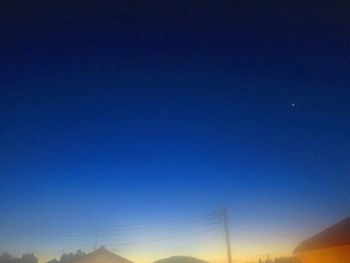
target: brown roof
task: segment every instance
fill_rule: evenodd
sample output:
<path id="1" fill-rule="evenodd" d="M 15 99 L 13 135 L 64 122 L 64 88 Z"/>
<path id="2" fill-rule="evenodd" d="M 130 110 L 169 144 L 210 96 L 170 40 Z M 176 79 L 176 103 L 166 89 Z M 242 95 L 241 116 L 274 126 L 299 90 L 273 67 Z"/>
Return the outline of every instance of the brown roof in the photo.
<path id="1" fill-rule="evenodd" d="M 75 261 L 72 263 L 134 263 L 130 261 L 105 249 L 104 247 L 100 247 L 100 248 Z"/>
<path id="2" fill-rule="evenodd" d="M 294 253 L 296 253 L 313 250 L 318 249 L 322 249 L 341 246 L 350 245 L 350 217 L 349 217 L 332 226 L 328 228 L 316 235 L 302 242 L 295 248 Z"/>

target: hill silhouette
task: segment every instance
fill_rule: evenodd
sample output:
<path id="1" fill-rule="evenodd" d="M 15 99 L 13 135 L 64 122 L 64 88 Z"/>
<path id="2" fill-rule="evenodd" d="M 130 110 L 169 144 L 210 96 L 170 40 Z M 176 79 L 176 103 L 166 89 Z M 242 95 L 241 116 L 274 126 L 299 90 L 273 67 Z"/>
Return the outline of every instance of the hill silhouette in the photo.
<path id="1" fill-rule="evenodd" d="M 162 259 L 152 262 L 155 263 L 207 263 L 209 262 L 200 259 L 188 256 L 173 256 L 171 257 Z"/>

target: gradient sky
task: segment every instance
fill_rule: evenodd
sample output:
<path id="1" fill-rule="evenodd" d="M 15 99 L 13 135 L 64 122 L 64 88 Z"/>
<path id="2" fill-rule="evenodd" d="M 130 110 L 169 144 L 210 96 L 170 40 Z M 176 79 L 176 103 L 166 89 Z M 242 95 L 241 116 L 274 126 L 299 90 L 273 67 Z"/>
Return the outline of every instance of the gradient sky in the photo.
<path id="1" fill-rule="evenodd" d="M 188 254 L 214 261 L 225 259 L 222 232 L 219 226 L 209 224 L 203 216 L 216 211 L 226 204 L 230 214 L 233 254 L 236 259 L 255 258 L 261 254 L 290 254 L 295 245 L 305 237 L 349 215 L 350 209 L 350 29 L 350 5 L 345 1 L 284 1 L 264 3 L 256 1 L 156 1 L 141 3 L 120 0 L 112 5 L 106 1 L 4 1 L 0 3 L 1 134 L 0 197 L 1 250 L 16 254 L 32 250 L 43 260 L 79 248 L 91 250 L 96 240 L 95 231 L 100 231 L 96 242 L 139 262 L 147 262 L 153 259 L 176 254 Z M 117 245 L 126 242 L 141 242 L 158 238 L 169 239 L 157 244 Z M 171 240 L 179 233 L 185 235 L 196 232 L 201 235 Z M 106 236 L 113 228 L 124 233 L 113 236 Z M 123 232 L 119 227 L 127 225 L 128 231 Z M 152 230 L 148 225 L 156 224 L 156 231 Z"/>

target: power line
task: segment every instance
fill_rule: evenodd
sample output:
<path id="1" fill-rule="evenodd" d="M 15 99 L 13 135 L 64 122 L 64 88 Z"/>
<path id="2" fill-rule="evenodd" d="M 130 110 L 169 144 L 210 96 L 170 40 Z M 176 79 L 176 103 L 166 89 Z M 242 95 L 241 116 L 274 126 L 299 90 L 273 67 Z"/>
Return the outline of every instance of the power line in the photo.
<path id="1" fill-rule="evenodd" d="M 188 233 L 186 234 L 173 236 L 164 238 L 147 240 L 143 241 L 129 242 L 118 243 L 110 244 L 106 244 L 109 246 L 122 246 L 135 245 L 144 244 L 153 243 L 170 240 L 182 238 L 192 236 L 208 233 L 213 232 L 213 230 L 210 231 L 206 230 L 208 231 L 203 231 Z"/>
<path id="2" fill-rule="evenodd" d="M 218 224 L 215 222 L 211 222 L 207 223 L 203 222 L 199 224 L 198 223 L 194 224 L 193 223 L 189 224 L 180 224 L 165 226 L 156 226 L 158 227 L 153 226 L 148 228 L 133 228 L 114 230 L 106 230 L 102 231 L 98 228 L 97 230 L 77 231 L 65 231 L 67 230 L 59 231 L 49 231 L 39 230 L 39 233 L 35 233 L 23 231 L 17 232 L 15 233 L 34 235 L 39 235 L 43 234 L 50 235 L 78 235 L 86 236 L 95 235 L 96 231 L 98 231 L 100 236 L 118 235 L 122 235 L 123 233 L 127 233 L 133 230 L 135 230 L 139 232 L 159 231 L 164 230 L 169 230 L 183 226 L 185 225 L 193 227 L 203 227 L 214 226 Z M 10 232 L 15 232 L 11 230 L 4 230 L 0 232 L 4 232 L 2 233 Z"/>
<path id="3" fill-rule="evenodd" d="M 100 231 L 105 230 L 105 231 L 109 231 L 112 229 L 137 228 L 148 227 L 153 225 L 157 226 L 161 225 L 176 224 L 185 224 L 196 223 L 205 220 L 209 221 L 213 221 L 217 219 L 218 215 L 217 213 L 210 213 L 212 214 L 207 214 L 205 215 L 186 218 L 170 220 L 159 220 L 145 223 L 145 222 L 137 224 L 124 224 L 108 226 L 100 227 L 99 228 Z M 77 227 L 81 227 L 81 225 L 77 226 L 78 225 L 54 225 L 56 226 L 68 228 L 72 228 L 76 229 Z M 95 228 L 95 226 L 86 226 L 83 228 Z M 37 227 L 42 227 L 42 225 L 37 225 Z M 75 231 L 78 232 L 85 232 L 84 230 L 82 231 Z M 88 232 L 91 231 L 96 231 L 94 230 L 88 230 Z M 0 229 L 0 231 L 6 229 Z M 33 228 L 33 226 L 30 227 Z"/>
<path id="4" fill-rule="evenodd" d="M 96 235 L 96 231 L 91 231 L 93 232 L 85 233 L 81 233 L 59 232 L 53 233 L 47 232 L 49 233 L 43 232 L 36 233 L 26 232 L 12 232 L 15 233 L 18 237 L 18 235 L 25 236 L 48 236 L 53 237 L 51 236 L 60 237 L 95 237 Z M 136 230 L 138 234 L 139 233 L 152 233 L 161 231 L 174 230 L 179 229 L 179 226 L 174 226 L 170 228 L 150 229 L 145 229 L 142 231 Z M 130 231 L 120 232 L 115 232 L 101 233 L 97 230 L 99 238 L 100 237 L 106 237 L 121 236 L 129 234 L 131 230 Z M 195 227 L 198 228 L 204 228 L 202 227 L 210 228 L 214 226 L 214 225 L 206 225 L 201 226 L 192 226 L 191 228 Z M 213 229 L 217 229 L 216 225 Z"/>
<path id="5" fill-rule="evenodd" d="M 139 232 L 159 231 L 170 230 L 182 226 L 186 225 L 194 227 L 206 227 L 213 226 L 218 224 L 217 214 L 212 213 L 212 214 L 194 218 L 178 220 L 168 220 L 167 222 L 161 221 L 163 224 L 158 225 L 154 222 L 141 224 L 135 224 L 115 226 L 91 229 L 87 230 L 80 230 L 72 231 L 68 230 L 58 231 L 49 231 L 39 230 L 38 233 L 32 233 L 33 229 L 29 232 L 23 231 L 15 231 L 16 235 L 41 236 L 45 235 L 50 236 L 96 236 L 96 230 L 99 236 L 119 236 L 124 234 L 130 232 L 130 230 L 136 230 Z M 7 229 L 0 229 L 1 232 L 14 232 L 14 231 Z"/>

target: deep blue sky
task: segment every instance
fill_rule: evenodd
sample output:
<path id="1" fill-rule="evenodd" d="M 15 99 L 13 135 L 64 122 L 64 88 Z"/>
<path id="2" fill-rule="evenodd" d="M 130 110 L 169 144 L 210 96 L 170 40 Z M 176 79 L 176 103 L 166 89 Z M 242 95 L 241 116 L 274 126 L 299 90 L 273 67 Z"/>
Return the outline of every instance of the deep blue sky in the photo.
<path id="1" fill-rule="evenodd" d="M 114 224 L 189 217 L 212 212 L 226 204 L 232 213 L 233 232 L 245 226 L 257 232 L 267 228 L 272 232 L 281 227 L 289 233 L 325 226 L 348 215 L 350 210 L 350 73 L 350 5 L 344 1 L 296 1 L 233 3 L 229 1 L 156 1 L 145 3 L 119 1 L 113 5 L 102 1 L 33 1 L 1 1 L 0 29 L 1 109 L 0 221 L 8 239 L 0 241 L 4 249 L 18 251 L 35 250 L 33 232 L 41 228 L 41 237 L 52 231 L 63 231 L 67 225 L 78 229 L 81 224 L 97 228 Z M 75 249 L 83 243 L 67 244 L 65 249 Z M 30 238 L 16 239 L 25 229 Z"/>

